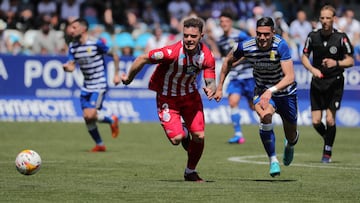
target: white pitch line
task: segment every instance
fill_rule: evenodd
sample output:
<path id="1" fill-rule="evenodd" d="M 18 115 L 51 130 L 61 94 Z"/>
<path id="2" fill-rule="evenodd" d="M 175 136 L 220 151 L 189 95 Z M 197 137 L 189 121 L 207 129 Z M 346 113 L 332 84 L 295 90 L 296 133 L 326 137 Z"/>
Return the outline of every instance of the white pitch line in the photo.
<path id="1" fill-rule="evenodd" d="M 261 158 L 267 158 L 266 156 L 262 155 L 249 155 L 251 156 L 247 156 L 229 157 L 228 160 L 230 161 L 242 163 L 248 163 L 262 165 L 268 165 L 269 163 L 270 162 L 266 162 L 250 160 L 248 159 Z M 352 167 L 336 166 L 335 167 L 333 163 L 328 164 L 318 163 L 322 165 L 314 164 L 298 164 L 294 163 L 290 165 L 293 166 L 303 167 L 316 168 L 330 168 L 335 169 L 354 170 L 360 170 L 360 168 Z M 297 155 L 298 157 L 298 154 Z"/>

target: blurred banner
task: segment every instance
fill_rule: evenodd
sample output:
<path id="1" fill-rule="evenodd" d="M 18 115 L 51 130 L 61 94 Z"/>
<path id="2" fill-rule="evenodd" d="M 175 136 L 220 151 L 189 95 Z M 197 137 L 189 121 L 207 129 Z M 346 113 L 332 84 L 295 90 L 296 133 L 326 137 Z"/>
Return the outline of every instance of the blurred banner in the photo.
<path id="1" fill-rule="evenodd" d="M 0 55 L 0 121 L 46 121 L 83 122 L 79 100 L 80 88 L 84 79 L 79 69 L 72 73 L 63 72 L 62 64 L 68 59 L 64 57 L 40 57 Z M 117 114 L 122 122 L 153 122 L 158 121 L 155 100 L 155 93 L 147 89 L 148 82 L 155 66 L 151 65 L 145 67 L 131 85 L 127 86 L 122 85 L 114 86 L 112 81 L 114 66 L 112 61 L 107 57 L 109 89 L 104 105 L 104 112 Z M 343 101 L 337 115 L 337 126 L 355 126 L 360 127 L 360 87 L 360 63 L 344 72 L 346 80 Z M 309 97 L 309 91 L 311 75 L 299 62 L 295 62 L 296 79 L 298 83 L 299 113 L 298 125 L 311 125 L 311 117 Z M 221 102 L 208 101 L 203 94 L 206 119 L 206 123 L 231 124 L 226 96 Z M 241 122 L 245 124 L 257 124 L 258 120 L 255 112 L 249 110 L 246 101 L 241 100 L 240 107 L 242 115 Z M 120 75 L 129 68 L 132 63 L 132 59 L 123 59 L 120 63 Z M 281 119 L 275 115 L 274 124 L 281 124 Z M 221 60 L 217 60 L 217 73 L 221 67 Z"/>

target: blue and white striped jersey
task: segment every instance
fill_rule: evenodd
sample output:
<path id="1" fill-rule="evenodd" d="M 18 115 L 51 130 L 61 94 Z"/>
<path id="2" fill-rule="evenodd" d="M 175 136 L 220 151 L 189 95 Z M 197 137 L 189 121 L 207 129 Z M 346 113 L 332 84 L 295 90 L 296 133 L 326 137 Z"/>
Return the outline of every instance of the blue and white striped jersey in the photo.
<path id="1" fill-rule="evenodd" d="M 217 43 L 220 52 L 223 57 L 225 57 L 233 47 L 235 45 L 238 43 L 251 38 L 247 33 L 238 29 L 233 28 L 230 34 L 230 36 L 222 35 L 219 39 Z M 228 76 L 230 80 L 237 79 L 246 79 L 251 78 L 253 77 L 252 68 L 251 64 L 247 63 L 246 60 L 245 60 L 238 65 L 233 67 L 232 68 L 229 73 Z"/>
<path id="2" fill-rule="evenodd" d="M 109 49 L 102 40 L 93 39 L 89 37 L 85 44 L 81 44 L 77 42 L 70 43 L 69 48 L 69 53 L 68 57 L 70 61 L 74 61 L 80 68 L 84 77 L 84 81 L 83 85 L 82 90 L 86 91 L 93 92 L 101 90 L 106 90 L 107 88 L 106 73 L 107 75 L 104 58 L 104 54 L 108 53 Z"/>
<path id="3" fill-rule="evenodd" d="M 272 45 L 270 49 L 266 51 L 261 51 L 257 46 L 255 37 L 240 43 L 234 47 L 234 57 L 239 58 L 243 57 L 243 56 L 247 58 L 248 62 L 252 64 L 253 68 L 253 73 L 256 83 L 255 94 L 260 95 L 267 89 L 277 84 L 284 76 L 280 62 L 287 60 L 291 60 L 291 56 L 289 48 L 285 40 L 278 35 L 275 35 L 273 41 Z M 282 96 L 296 94 L 296 82 L 295 82 L 286 88 L 274 94 L 274 96 Z"/>

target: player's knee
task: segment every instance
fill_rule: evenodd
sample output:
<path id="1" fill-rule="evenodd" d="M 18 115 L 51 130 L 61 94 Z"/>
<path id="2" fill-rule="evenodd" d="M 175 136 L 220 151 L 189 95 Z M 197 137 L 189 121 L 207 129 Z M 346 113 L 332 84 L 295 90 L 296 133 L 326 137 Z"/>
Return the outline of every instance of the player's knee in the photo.
<path id="1" fill-rule="evenodd" d="M 183 136 L 182 135 L 178 135 L 170 139 L 171 144 L 174 145 L 179 145 L 181 142 Z"/>
<path id="2" fill-rule="evenodd" d="M 204 138 L 205 138 L 204 132 L 194 132 L 196 133 L 192 133 L 192 140 L 198 143 L 200 143 L 204 142 Z"/>

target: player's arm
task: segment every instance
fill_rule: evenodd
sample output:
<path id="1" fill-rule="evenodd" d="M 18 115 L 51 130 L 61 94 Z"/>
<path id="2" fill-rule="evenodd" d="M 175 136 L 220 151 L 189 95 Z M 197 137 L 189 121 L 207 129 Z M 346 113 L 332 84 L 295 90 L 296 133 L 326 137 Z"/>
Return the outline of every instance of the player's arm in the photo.
<path id="1" fill-rule="evenodd" d="M 234 56 L 233 55 L 233 50 L 231 50 L 228 54 L 223 60 L 223 61 L 220 73 L 219 81 L 218 85 L 216 89 L 216 93 L 215 93 L 214 97 L 216 101 L 220 101 L 222 97 L 223 93 L 222 94 L 223 89 L 223 85 L 227 75 L 232 67 L 233 62 L 236 60 Z"/>
<path id="2" fill-rule="evenodd" d="M 214 98 L 214 97 L 216 90 L 216 82 L 214 78 L 204 78 L 206 87 L 204 88 L 204 92 L 205 92 L 208 98 L 208 99 L 212 100 L 210 99 Z"/>
<path id="3" fill-rule="evenodd" d="M 151 63 L 147 53 L 145 53 L 136 58 L 132 64 L 127 74 L 123 74 L 121 77 L 122 83 L 126 85 L 130 84 L 138 73 L 139 72 L 141 71 L 144 66 L 145 65 Z"/>
<path id="4" fill-rule="evenodd" d="M 344 59 L 342 60 L 338 60 L 337 63 L 337 67 L 342 68 L 348 68 L 354 66 L 354 57 L 350 55 L 346 54 Z"/>
<path id="5" fill-rule="evenodd" d="M 118 55 L 114 49 L 113 51 L 109 52 L 108 56 L 109 55 L 112 56 L 114 63 L 114 76 L 113 81 L 115 85 L 117 85 L 121 82 L 119 74 L 119 62 L 120 60 Z"/>
<path id="6" fill-rule="evenodd" d="M 63 68 L 65 72 L 73 72 L 75 69 L 75 61 L 71 60 L 69 61 L 64 64 L 63 63 Z"/>

